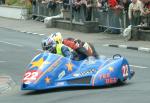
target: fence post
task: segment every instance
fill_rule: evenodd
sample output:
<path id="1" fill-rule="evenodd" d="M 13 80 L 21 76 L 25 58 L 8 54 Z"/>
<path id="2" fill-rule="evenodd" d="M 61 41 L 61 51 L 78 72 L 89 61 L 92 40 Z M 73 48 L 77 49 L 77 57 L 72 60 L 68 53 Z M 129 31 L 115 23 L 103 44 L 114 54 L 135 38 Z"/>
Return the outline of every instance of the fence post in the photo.
<path id="1" fill-rule="evenodd" d="M 127 24 L 126 20 L 127 20 L 126 16 L 126 12 L 127 11 L 123 10 L 123 14 L 124 24 L 124 30 L 127 26 Z"/>
<path id="2" fill-rule="evenodd" d="M 92 11 L 91 14 L 92 12 L 91 16 L 91 20 L 94 21 L 95 18 L 94 17 L 95 14 L 94 14 L 96 10 L 97 0 L 92 0 L 91 3 L 92 7 Z"/>
<path id="3" fill-rule="evenodd" d="M 73 22 L 72 24 L 73 20 L 73 7 L 72 9 L 73 5 L 73 0 L 70 0 L 69 5 L 70 3 L 70 14 L 71 12 L 70 17 L 70 23 L 71 31 L 73 28 Z"/>
<path id="4" fill-rule="evenodd" d="M 41 3 L 37 2 L 37 16 L 41 15 L 40 14 L 40 4 Z"/>
<path id="5" fill-rule="evenodd" d="M 107 29 L 103 32 L 107 32 L 110 28 L 110 19 L 109 12 L 109 8 L 108 11 L 106 13 L 106 27 Z"/>

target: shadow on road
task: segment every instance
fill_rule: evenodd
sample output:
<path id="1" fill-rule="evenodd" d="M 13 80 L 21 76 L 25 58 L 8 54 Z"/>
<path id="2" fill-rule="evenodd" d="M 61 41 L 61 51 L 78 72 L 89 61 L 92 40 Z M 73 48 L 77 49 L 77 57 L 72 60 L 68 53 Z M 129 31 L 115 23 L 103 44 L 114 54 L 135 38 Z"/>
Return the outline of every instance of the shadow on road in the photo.
<path id="1" fill-rule="evenodd" d="M 83 90 L 89 90 L 102 89 L 106 89 L 120 87 L 130 85 L 133 83 L 126 83 L 124 84 L 115 84 L 106 86 L 96 87 L 65 87 L 61 88 L 49 89 L 41 90 L 31 91 L 21 94 L 26 96 L 31 95 L 36 95 L 49 93 L 58 92 L 70 91 Z"/>

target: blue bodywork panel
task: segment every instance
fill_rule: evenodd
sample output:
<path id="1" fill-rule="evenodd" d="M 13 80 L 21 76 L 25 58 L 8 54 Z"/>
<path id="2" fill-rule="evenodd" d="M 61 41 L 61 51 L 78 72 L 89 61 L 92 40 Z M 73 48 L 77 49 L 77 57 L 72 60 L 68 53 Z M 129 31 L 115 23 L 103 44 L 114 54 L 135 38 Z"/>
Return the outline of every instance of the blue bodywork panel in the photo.
<path id="1" fill-rule="evenodd" d="M 103 86 L 117 83 L 119 79 L 119 81 L 126 81 L 126 80 L 131 78 L 132 77 L 131 72 L 129 65 L 127 61 L 124 57 L 119 56 L 115 56 L 112 58 L 105 58 L 95 59 L 94 57 L 90 57 L 87 59 L 80 61 L 74 61 L 56 54 L 52 54 L 48 52 L 43 52 L 34 57 L 33 59 L 28 66 L 28 69 L 25 74 L 22 81 L 21 89 L 24 90 L 38 90 L 54 88 L 62 87 L 81 86 Z"/>

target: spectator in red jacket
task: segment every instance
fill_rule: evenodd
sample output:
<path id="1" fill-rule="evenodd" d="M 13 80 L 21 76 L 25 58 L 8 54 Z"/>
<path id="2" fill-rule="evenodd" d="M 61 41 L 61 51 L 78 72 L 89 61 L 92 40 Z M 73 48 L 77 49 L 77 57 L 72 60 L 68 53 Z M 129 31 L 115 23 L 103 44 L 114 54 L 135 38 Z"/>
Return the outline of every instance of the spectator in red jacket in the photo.
<path id="1" fill-rule="evenodd" d="M 109 10 L 108 11 L 109 19 L 110 23 L 109 21 L 109 26 L 113 27 L 115 28 L 110 29 L 111 31 L 111 33 L 115 34 L 119 34 L 120 32 L 120 30 L 116 28 L 120 28 L 121 27 L 122 29 L 123 23 L 122 14 L 121 16 L 123 9 L 123 5 L 121 5 L 121 1 L 119 0 L 108 0 L 108 4 Z"/>
<path id="2" fill-rule="evenodd" d="M 114 12 L 118 14 L 122 11 L 123 7 L 123 5 L 119 4 L 121 2 L 118 0 L 108 0 L 108 5 L 113 11 L 114 9 Z"/>

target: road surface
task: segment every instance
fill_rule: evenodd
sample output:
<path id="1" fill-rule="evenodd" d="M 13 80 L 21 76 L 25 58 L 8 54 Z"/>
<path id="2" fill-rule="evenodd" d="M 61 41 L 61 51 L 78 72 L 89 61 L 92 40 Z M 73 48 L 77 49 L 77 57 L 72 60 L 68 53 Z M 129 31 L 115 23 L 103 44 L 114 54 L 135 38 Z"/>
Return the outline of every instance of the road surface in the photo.
<path id="1" fill-rule="evenodd" d="M 90 88 L 82 89 L 77 88 L 71 89 L 73 88 L 67 89 L 58 89 L 35 92 L 31 91 L 21 91 L 20 89 L 20 85 L 22 77 L 26 69 L 27 64 L 28 64 L 33 57 L 38 53 L 41 45 L 40 42 L 44 36 L 34 35 L 32 35 L 15 31 L 6 29 L 0 28 L 0 75 L 4 74 L 7 75 L 11 76 L 14 81 L 16 82 L 16 86 L 11 90 L 7 91 L 6 93 L 0 94 L 0 103 L 34 103 L 32 102 L 39 103 L 148 103 L 150 100 L 150 54 L 142 52 L 118 48 L 104 47 L 100 44 L 99 40 L 95 38 L 95 42 L 93 42 L 94 45 L 96 49 L 100 55 L 104 55 L 108 57 L 110 57 L 114 54 L 118 54 L 118 53 L 124 56 L 128 59 L 131 66 L 135 71 L 136 73 L 133 79 L 126 84 L 126 85 L 114 87 L 101 88 L 89 89 Z"/>

